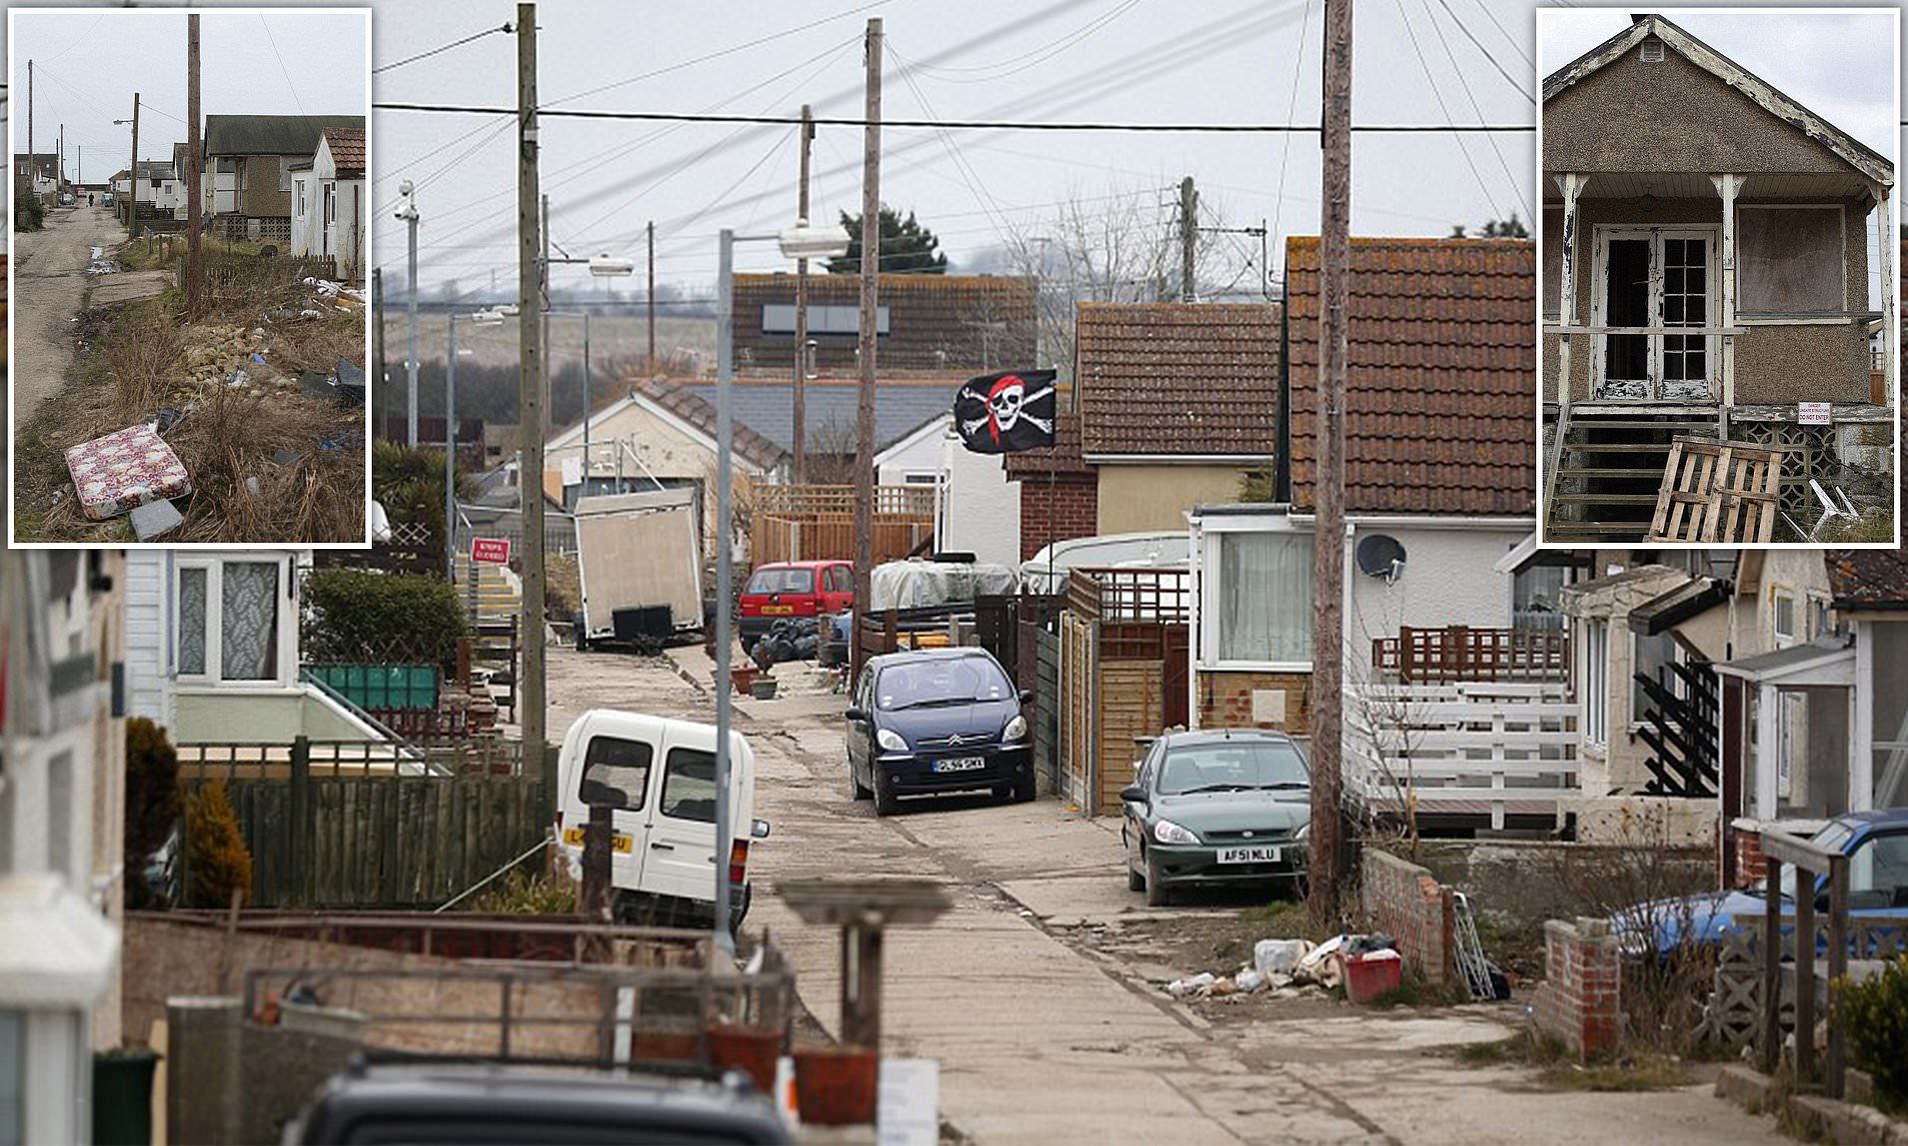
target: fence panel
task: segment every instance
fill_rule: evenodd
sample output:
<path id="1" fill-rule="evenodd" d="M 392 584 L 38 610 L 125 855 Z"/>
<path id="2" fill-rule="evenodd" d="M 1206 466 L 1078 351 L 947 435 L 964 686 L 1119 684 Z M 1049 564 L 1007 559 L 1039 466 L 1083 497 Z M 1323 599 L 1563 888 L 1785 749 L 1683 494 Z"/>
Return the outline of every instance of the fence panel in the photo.
<path id="1" fill-rule="evenodd" d="M 1060 712 L 1058 720 L 1060 755 L 1060 786 L 1063 797 L 1076 803 L 1090 815 L 1097 810 L 1091 789 L 1092 763 L 1095 751 L 1097 723 L 1094 710 L 1097 697 L 1095 668 L 1093 623 L 1069 611 L 1061 617 L 1059 679 Z"/>
<path id="2" fill-rule="evenodd" d="M 1397 637 L 1381 637 L 1373 639 L 1372 666 L 1375 677 L 1408 685 L 1498 681 L 1569 682 L 1570 662 L 1567 633 L 1460 626 L 1431 629 L 1401 628 Z"/>
<path id="3" fill-rule="evenodd" d="M 1345 741 L 1347 798 L 1379 816 L 1396 816 L 1412 805 L 1418 814 L 1459 817 L 1502 830 L 1508 816 L 1557 818 L 1563 814 L 1561 800 L 1577 790 L 1577 707 L 1562 684 L 1470 683 L 1439 685 L 1371 685 L 1347 691 Z"/>
<path id="4" fill-rule="evenodd" d="M 1098 741 L 1097 798 L 1101 814 L 1119 813 L 1122 805 L 1120 792 L 1134 781 L 1134 763 L 1143 751 L 1138 740 L 1157 736 L 1162 727 L 1163 665 L 1162 661 L 1107 660 L 1100 663 L 1100 733 Z"/>

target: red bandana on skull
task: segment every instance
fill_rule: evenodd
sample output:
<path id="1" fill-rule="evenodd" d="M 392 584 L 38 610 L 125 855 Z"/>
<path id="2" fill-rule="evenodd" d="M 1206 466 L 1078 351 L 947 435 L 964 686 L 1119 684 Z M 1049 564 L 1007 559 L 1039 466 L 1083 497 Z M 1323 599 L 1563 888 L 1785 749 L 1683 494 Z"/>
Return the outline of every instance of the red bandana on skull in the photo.
<path id="1" fill-rule="evenodd" d="M 1025 397 L 1025 383 L 1018 375 L 1007 375 L 996 381 L 990 390 L 987 401 L 989 412 L 989 427 L 993 442 L 998 444 L 1002 430 L 1011 430 L 1018 420 Z"/>

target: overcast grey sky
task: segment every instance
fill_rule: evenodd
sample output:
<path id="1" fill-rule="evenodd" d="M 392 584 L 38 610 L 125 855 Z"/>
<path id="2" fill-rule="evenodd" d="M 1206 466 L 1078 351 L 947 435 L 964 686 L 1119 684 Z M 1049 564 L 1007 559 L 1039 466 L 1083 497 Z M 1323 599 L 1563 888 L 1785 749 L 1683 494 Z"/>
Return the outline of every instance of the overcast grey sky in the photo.
<path id="1" fill-rule="evenodd" d="M 100 183 L 127 166 L 132 141 L 130 125 L 115 126 L 113 120 L 131 118 L 134 91 L 141 95 L 139 157 L 170 161 L 174 142 L 185 142 L 187 17 L 175 12 L 81 8 L 57 12 L 16 11 L 12 16 L 9 93 L 19 92 L 13 149 L 27 151 L 26 59 L 34 59 L 33 146 L 40 152 L 52 152 L 64 123 L 68 178 Z M 203 114 L 365 114 L 364 17 L 357 13 L 322 14 L 287 10 L 261 14 L 209 12 L 201 18 L 201 101 Z M 9 98 L 9 119 L 17 108 Z"/>
<path id="2" fill-rule="evenodd" d="M 543 0 L 539 17 L 542 101 L 580 108 L 792 114 L 807 100 L 822 114 L 860 114 L 861 34 L 867 16 L 883 16 L 889 45 L 884 106 L 888 117 L 1314 123 L 1318 118 L 1322 0 L 727 0 L 719 4 L 666 0 Z M 1316 136 L 958 132 L 888 128 L 882 197 L 935 229 L 955 264 L 982 259 L 1010 228 L 1038 232 L 1057 201 L 1078 198 L 1089 212 L 1118 193 L 1143 193 L 1162 235 L 1172 222 L 1171 187 L 1185 174 L 1197 178 L 1209 225 L 1255 226 L 1265 218 L 1279 235 L 1317 233 L 1319 167 Z M 787 225 L 794 213 L 797 156 L 793 128 L 545 119 L 543 169 L 555 240 L 574 255 L 605 251 L 641 258 L 644 222 L 657 221 L 658 279 L 703 296 L 712 290 L 717 228 L 760 231 Z M 1536 68 L 1534 0 L 1360 0 L 1355 45 L 1354 120 L 1367 123 L 1533 123 Z M 404 229 L 390 215 L 401 178 L 419 183 L 423 283 L 479 287 L 514 275 L 515 149 L 510 117 L 381 112 L 374 114 L 375 261 L 402 277 Z M 1358 135 L 1354 153 L 1352 224 L 1358 234 L 1440 235 L 1514 212 L 1529 219 L 1534 181 L 1532 135 Z M 1868 140 L 1830 89 L 1890 78 L 1851 51 L 1885 49 L 1875 35 L 1741 44 L 1718 34 L 1716 45 Z M 514 37 L 497 34 L 376 76 L 377 100 L 507 105 L 515 101 Z M 515 18 L 510 0 L 388 0 L 374 4 L 374 63 L 386 65 Z M 815 147 L 814 215 L 859 207 L 859 128 L 821 128 Z M 244 94 L 281 111 L 286 87 L 269 53 L 250 57 Z M 1256 239 L 1220 237 L 1246 285 L 1256 281 Z M 80 85 L 102 107 L 130 103 L 118 75 Z M 294 77 L 319 74 L 314 55 L 279 36 Z M 740 269 L 779 268 L 772 246 L 739 248 Z M 77 50 L 52 65 L 78 84 Z M 558 271 L 558 282 L 588 277 L 573 267 Z"/>

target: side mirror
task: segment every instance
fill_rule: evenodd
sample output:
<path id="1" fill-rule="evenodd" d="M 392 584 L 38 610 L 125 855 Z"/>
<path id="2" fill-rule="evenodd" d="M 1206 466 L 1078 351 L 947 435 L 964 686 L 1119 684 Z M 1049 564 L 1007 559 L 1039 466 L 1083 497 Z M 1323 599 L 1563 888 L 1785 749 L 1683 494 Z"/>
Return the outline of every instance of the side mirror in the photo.
<path id="1" fill-rule="evenodd" d="M 1035 694 L 1033 690 L 1022 689 L 1018 693 L 1018 700 L 1020 704 L 1025 705 L 1031 703 L 1035 698 Z"/>
<path id="2" fill-rule="evenodd" d="M 771 833 L 771 826 L 768 821 L 761 819 L 753 819 L 751 826 L 750 835 L 752 839 L 767 839 Z"/>
<path id="3" fill-rule="evenodd" d="M 1146 803 L 1146 791 L 1140 786 L 1136 784 L 1128 786 L 1122 790 L 1121 797 L 1123 801 L 1131 803 Z"/>
<path id="4" fill-rule="evenodd" d="M 868 719 L 868 715 L 866 711 L 857 707 L 850 707 L 845 712 L 845 719 L 852 723 L 859 723 L 864 722 Z"/>

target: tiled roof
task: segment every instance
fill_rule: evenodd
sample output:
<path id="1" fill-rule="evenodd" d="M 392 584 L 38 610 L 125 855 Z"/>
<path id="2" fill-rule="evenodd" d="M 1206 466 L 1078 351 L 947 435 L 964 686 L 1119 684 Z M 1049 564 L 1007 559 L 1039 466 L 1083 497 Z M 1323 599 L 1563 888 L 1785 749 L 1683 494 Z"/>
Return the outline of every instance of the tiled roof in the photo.
<path id="1" fill-rule="evenodd" d="M 356 128 L 326 127 L 323 134 L 328 141 L 335 166 L 341 174 L 354 171 L 362 175 L 365 168 L 365 133 L 362 127 Z"/>
<path id="2" fill-rule="evenodd" d="M 1824 554 L 1831 591 L 1833 607 L 1844 610 L 1893 610 L 1908 609 L 1908 551 L 1896 550 L 1829 550 Z"/>
<path id="3" fill-rule="evenodd" d="M 634 388 L 712 440 L 717 438 L 717 412 L 715 406 L 689 386 L 658 379 L 642 379 L 634 382 Z M 731 420 L 735 453 L 763 471 L 773 469 L 787 458 L 784 450 L 748 426 L 738 417 Z"/>
<path id="4" fill-rule="evenodd" d="M 952 410 L 955 394 L 965 379 L 883 379 L 876 382 L 875 447 L 878 452 L 912 432 L 929 419 Z M 804 392 L 807 447 L 813 453 L 853 452 L 860 389 L 857 379 L 821 378 L 808 381 Z M 736 379 L 732 392 L 735 419 L 786 452 L 794 449 L 792 379 Z M 678 384 L 714 407 L 716 383 L 700 380 Z"/>
<path id="5" fill-rule="evenodd" d="M 878 337 L 877 364 L 881 377 L 977 375 L 1001 369 L 1036 369 L 1036 296 L 1034 279 L 1016 276 L 913 274 L 882 274 L 878 283 L 878 305 L 888 316 L 887 330 Z M 792 273 L 737 274 L 734 279 L 734 317 L 736 369 L 741 376 L 785 377 L 793 373 L 793 332 L 764 330 L 764 307 L 794 304 L 796 279 Z M 818 374 L 852 376 L 857 370 L 857 339 L 853 325 L 834 333 L 823 332 L 819 321 L 811 325 Z M 812 262 L 807 295 L 810 308 L 858 308 L 859 276 L 822 273 Z"/>
<path id="6" fill-rule="evenodd" d="M 1269 456 L 1275 451 L 1278 419 L 1280 328 L 1279 305 L 1263 303 L 1081 303 L 1078 308 L 1076 385 L 1082 418 L 1082 447 L 1085 454 L 1206 455 Z"/>
<path id="7" fill-rule="evenodd" d="M 1061 412 L 1056 415 L 1055 429 L 1056 443 L 1053 447 L 1033 449 L 1004 455 L 1004 470 L 1009 480 L 1053 476 L 1093 476 L 1098 472 L 1082 460 L 1080 416 L 1077 412 Z"/>
<path id="8" fill-rule="evenodd" d="M 1349 512 L 1472 515 L 1529 515 L 1534 509 L 1535 373 L 1534 245 L 1529 241 L 1493 239 L 1352 239 L 1346 420 L 1346 507 Z M 1293 500 L 1302 507 L 1314 507 L 1316 386 L 1319 357 L 1320 241 L 1315 237 L 1292 237 L 1287 251 Z"/>

